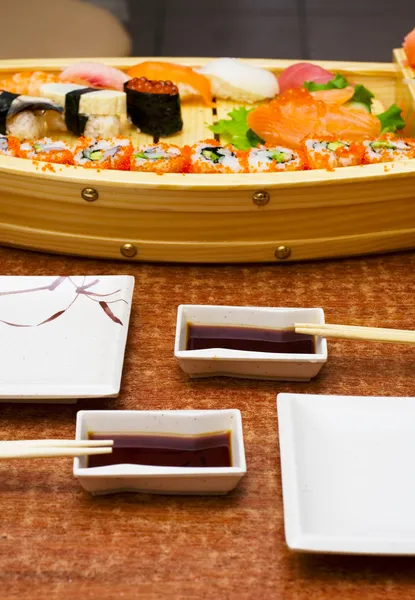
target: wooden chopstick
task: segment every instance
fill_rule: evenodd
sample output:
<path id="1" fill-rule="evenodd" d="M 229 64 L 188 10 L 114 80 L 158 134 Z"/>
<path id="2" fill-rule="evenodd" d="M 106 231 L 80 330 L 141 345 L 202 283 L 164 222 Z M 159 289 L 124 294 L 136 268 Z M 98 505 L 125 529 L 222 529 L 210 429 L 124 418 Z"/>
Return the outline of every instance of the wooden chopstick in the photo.
<path id="1" fill-rule="evenodd" d="M 112 453 L 113 440 L 21 440 L 17 441 L 4 441 L 0 442 L 0 459 L 31 458 L 73 457 Z"/>
<path id="2" fill-rule="evenodd" d="M 415 331 L 358 326 L 354 326 L 331 324 L 295 323 L 294 327 L 296 333 L 300 333 L 330 338 L 334 338 L 356 340 L 379 341 L 379 342 L 415 344 Z"/>

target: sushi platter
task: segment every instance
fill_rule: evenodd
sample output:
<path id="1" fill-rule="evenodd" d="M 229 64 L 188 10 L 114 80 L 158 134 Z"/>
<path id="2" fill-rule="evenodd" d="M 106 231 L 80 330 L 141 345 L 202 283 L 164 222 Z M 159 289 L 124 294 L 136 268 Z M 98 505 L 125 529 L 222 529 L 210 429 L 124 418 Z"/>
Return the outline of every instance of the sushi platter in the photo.
<path id="1" fill-rule="evenodd" d="M 284 60 L 246 60 L 233 64 L 234 73 L 249 66 L 262 74 L 249 90 L 240 90 L 234 81 L 215 93 L 227 63 L 198 58 L 86 59 L 115 69 L 121 80 L 108 86 L 72 73 L 73 60 L 30 60 L 0 61 L 0 123 L 4 127 L 0 157 L 0 244 L 57 253 L 144 261 L 193 262 L 282 262 L 392 251 L 415 247 L 415 205 L 412 198 L 415 181 L 415 99 L 414 72 L 407 64 L 403 50 L 394 50 L 394 63 L 319 62 L 315 67 L 347 82 L 333 89 L 324 82 L 306 90 L 289 90 L 266 105 L 265 101 L 279 92 L 273 82 L 296 62 Z M 324 116 L 336 123 L 353 116 L 346 126 L 351 141 L 346 143 L 316 136 L 301 145 L 288 125 L 285 136 L 269 127 L 269 111 L 280 111 L 279 128 L 301 94 L 310 107 L 326 105 L 327 91 L 337 96 Z M 377 118 L 388 113 L 387 107 L 397 105 L 405 121 L 402 137 L 383 137 Z M 232 147 L 222 126 L 243 117 L 258 141 L 248 149 L 240 135 Z M 371 112 L 344 109 L 338 98 L 352 90 L 348 100 L 361 105 L 355 98 L 357 88 L 370 91 Z M 177 68 L 191 72 L 191 79 L 179 78 Z M 48 130 L 45 138 L 43 127 L 36 115 L 41 113 Z M 356 123 L 366 142 L 359 141 L 354 128 Z M 211 96 L 204 86 L 204 80 L 212 82 Z M 43 81 L 36 82 L 32 74 L 42 73 Z M 149 107 L 147 100 L 150 95 L 158 99 Z M 155 65 L 165 64 L 158 77 Z M 30 85 L 19 88 L 26 75 Z M 192 85 L 200 95 L 188 95 Z M 153 65 L 148 72 L 139 65 Z"/>

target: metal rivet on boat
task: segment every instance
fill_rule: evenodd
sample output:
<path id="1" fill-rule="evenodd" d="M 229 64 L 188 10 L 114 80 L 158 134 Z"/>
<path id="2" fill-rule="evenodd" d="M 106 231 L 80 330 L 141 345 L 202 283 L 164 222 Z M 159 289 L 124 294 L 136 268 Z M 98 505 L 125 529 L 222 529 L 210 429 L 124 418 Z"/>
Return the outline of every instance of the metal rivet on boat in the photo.
<path id="1" fill-rule="evenodd" d="M 133 257 L 137 254 L 137 248 L 132 244 L 130 243 L 126 243 L 122 245 L 120 249 L 121 253 L 124 257 L 132 258 Z"/>
<path id="2" fill-rule="evenodd" d="M 291 249 L 287 246 L 281 245 L 276 249 L 275 253 L 275 257 L 279 259 L 284 259 L 288 258 L 291 254 Z"/>
<path id="3" fill-rule="evenodd" d="M 88 187 L 83 189 L 81 193 L 82 197 L 85 201 L 92 202 L 97 200 L 99 196 L 98 192 L 97 190 L 93 188 Z"/>
<path id="4" fill-rule="evenodd" d="M 267 204 L 270 200 L 270 196 L 268 192 L 264 191 L 258 191 L 253 194 L 253 202 L 258 206 L 263 206 Z"/>

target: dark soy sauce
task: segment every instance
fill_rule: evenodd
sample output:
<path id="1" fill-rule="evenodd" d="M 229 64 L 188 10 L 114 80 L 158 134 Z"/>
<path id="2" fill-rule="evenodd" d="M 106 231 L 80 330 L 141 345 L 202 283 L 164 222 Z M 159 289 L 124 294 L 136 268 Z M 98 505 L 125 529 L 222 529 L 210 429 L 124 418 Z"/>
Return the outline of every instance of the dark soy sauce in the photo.
<path id="1" fill-rule="evenodd" d="M 282 330 L 262 328 L 219 325 L 208 325 L 187 323 L 187 350 L 195 350 L 215 348 L 256 352 L 311 354 L 315 353 L 314 335 L 300 334 L 290 330 Z"/>
<path id="2" fill-rule="evenodd" d="M 183 435 L 130 433 L 126 434 L 114 433 L 96 433 L 90 432 L 88 436 L 90 440 L 110 439 L 114 440 L 113 452 L 110 454 L 88 456 L 88 467 L 95 467 L 122 464 L 133 464 L 153 466 L 182 467 L 232 467 L 231 436 L 230 430 L 200 435 Z"/>

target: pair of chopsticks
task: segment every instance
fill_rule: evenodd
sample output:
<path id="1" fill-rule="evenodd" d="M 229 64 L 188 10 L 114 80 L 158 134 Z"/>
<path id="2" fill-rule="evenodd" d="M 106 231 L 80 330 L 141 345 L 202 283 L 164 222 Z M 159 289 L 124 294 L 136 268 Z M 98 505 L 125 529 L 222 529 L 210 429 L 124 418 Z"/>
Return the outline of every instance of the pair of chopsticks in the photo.
<path id="1" fill-rule="evenodd" d="M 402 330 L 382 328 L 328 324 L 296 323 L 294 325 L 295 332 L 305 334 L 330 338 L 334 338 L 354 340 L 363 340 L 394 343 L 415 344 L 415 331 L 407 330 Z"/>
<path id="2" fill-rule="evenodd" d="M 8 441 L 0 441 L 0 459 L 33 458 L 72 457 L 86 456 L 96 454 L 107 454 L 112 453 L 113 440 L 67 440 L 57 439 L 55 440 L 30 440 Z"/>

